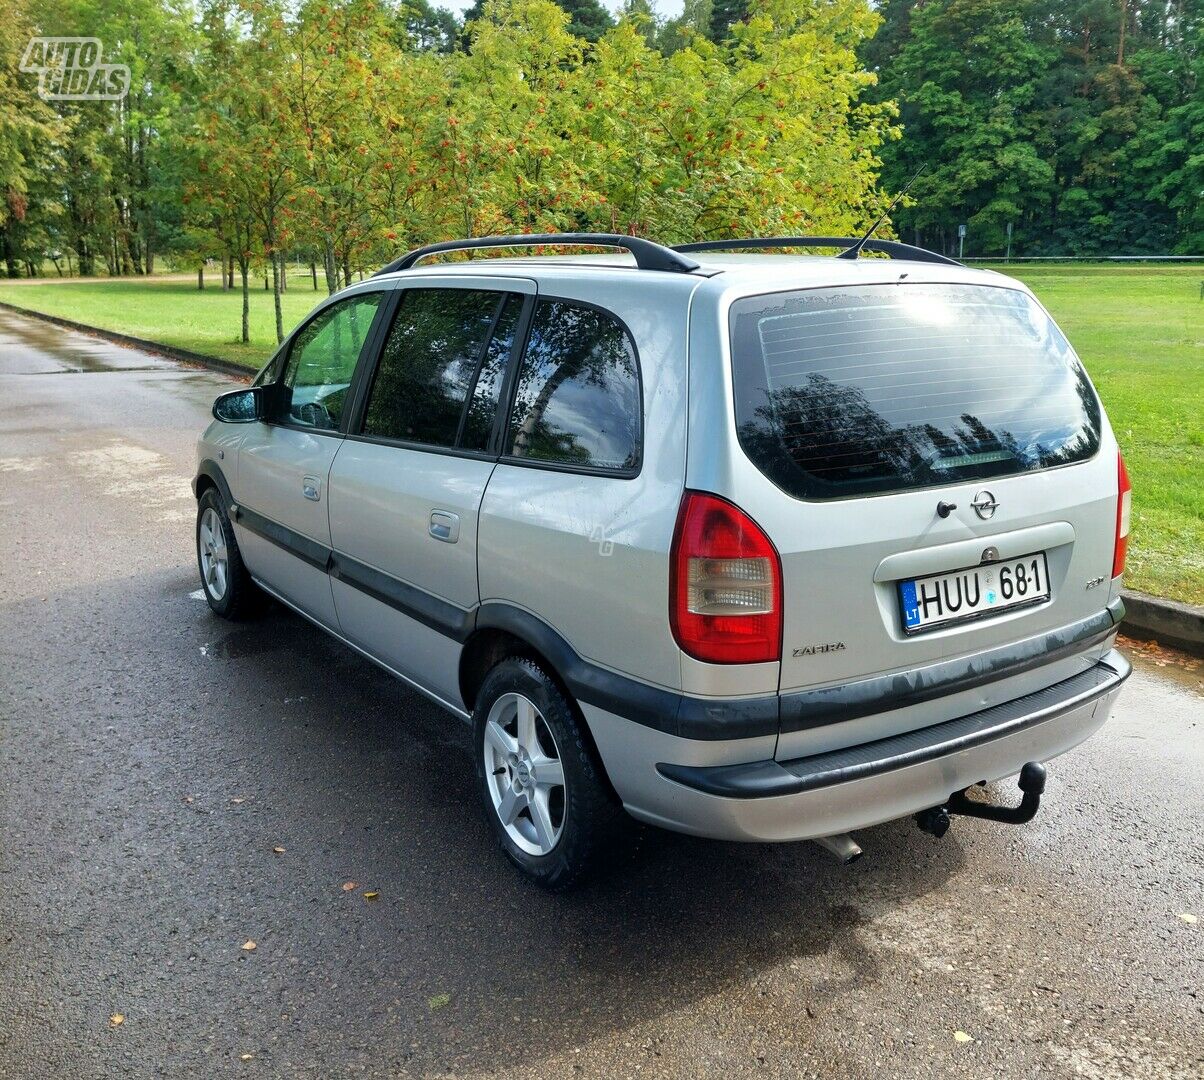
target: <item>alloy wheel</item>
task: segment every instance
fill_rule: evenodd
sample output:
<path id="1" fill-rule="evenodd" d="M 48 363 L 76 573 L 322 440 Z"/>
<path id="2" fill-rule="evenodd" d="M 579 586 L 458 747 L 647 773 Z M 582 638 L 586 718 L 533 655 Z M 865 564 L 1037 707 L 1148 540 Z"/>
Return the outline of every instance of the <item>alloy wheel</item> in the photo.
<path id="1" fill-rule="evenodd" d="M 522 851 L 535 856 L 547 856 L 555 847 L 563 832 L 567 807 L 564 771 L 554 735 L 538 708 L 522 694 L 507 693 L 500 696 L 491 708 L 485 725 L 483 750 L 487 785 L 495 811 L 508 836 Z"/>

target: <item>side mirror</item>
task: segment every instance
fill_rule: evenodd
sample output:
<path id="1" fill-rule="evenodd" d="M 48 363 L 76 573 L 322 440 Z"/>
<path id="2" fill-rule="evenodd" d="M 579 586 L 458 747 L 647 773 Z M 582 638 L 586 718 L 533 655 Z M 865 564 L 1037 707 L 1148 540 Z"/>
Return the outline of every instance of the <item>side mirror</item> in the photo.
<path id="1" fill-rule="evenodd" d="M 227 392 L 217 397 L 213 404 L 212 415 L 219 421 L 230 423 L 247 423 L 263 419 L 265 415 L 265 407 L 263 387 L 252 387 Z"/>

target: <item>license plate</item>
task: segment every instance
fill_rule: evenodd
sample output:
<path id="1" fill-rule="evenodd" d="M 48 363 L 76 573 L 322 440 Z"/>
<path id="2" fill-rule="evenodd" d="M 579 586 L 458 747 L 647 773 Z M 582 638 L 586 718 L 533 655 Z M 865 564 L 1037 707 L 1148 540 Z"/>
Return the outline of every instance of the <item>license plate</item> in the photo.
<path id="1" fill-rule="evenodd" d="M 992 615 L 999 612 L 1047 600 L 1050 594 L 1046 556 L 1043 551 L 1018 558 L 985 564 L 976 567 L 899 582 L 899 593 L 904 631 L 912 633 Z"/>

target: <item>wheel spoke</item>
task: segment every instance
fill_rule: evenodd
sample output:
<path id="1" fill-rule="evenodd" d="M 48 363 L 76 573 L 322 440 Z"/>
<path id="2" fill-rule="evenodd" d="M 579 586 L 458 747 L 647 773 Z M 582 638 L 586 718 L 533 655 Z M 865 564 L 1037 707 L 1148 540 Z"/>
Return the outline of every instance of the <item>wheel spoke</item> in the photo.
<path id="1" fill-rule="evenodd" d="M 540 848 L 544 851 L 550 850 L 554 843 L 555 831 L 551 818 L 546 791 L 536 789 L 529 801 L 530 814 Z"/>
<path id="2" fill-rule="evenodd" d="M 517 741 L 519 747 L 525 749 L 532 755 L 538 751 L 538 744 L 535 721 L 536 713 L 533 705 L 527 698 L 519 696 L 516 704 L 517 712 Z"/>
<path id="3" fill-rule="evenodd" d="M 528 803 L 527 796 L 511 786 L 505 792 L 497 808 L 497 812 L 503 824 L 507 826 L 512 825 L 520 812 Z"/>
<path id="4" fill-rule="evenodd" d="M 495 721 L 491 720 L 487 724 L 485 730 L 485 743 L 495 751 L 500 757 L 504 758 L 516 754 L 518 748 L 514 739 Z"/>
<path id="5" fill-rule="evenodd" d="M 542 788 L 550 788 L 564 785 L 564 776 L 562 764 L 558 759 L 539 757 L 532 761 L 532 774 L 537 785 Z"/>

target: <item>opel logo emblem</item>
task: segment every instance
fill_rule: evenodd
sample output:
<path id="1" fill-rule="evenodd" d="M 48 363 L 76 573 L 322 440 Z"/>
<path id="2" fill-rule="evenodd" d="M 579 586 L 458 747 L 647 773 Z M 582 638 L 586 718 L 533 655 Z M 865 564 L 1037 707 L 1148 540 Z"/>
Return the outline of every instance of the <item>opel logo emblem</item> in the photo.
<path id="1" fill-rule="evenodd" d="M 998 506 L 994 496 L 989 490 L 982 490 L 974 496 L 971 505 L 980 519 L 985 520 L 992 518 Z"/>

